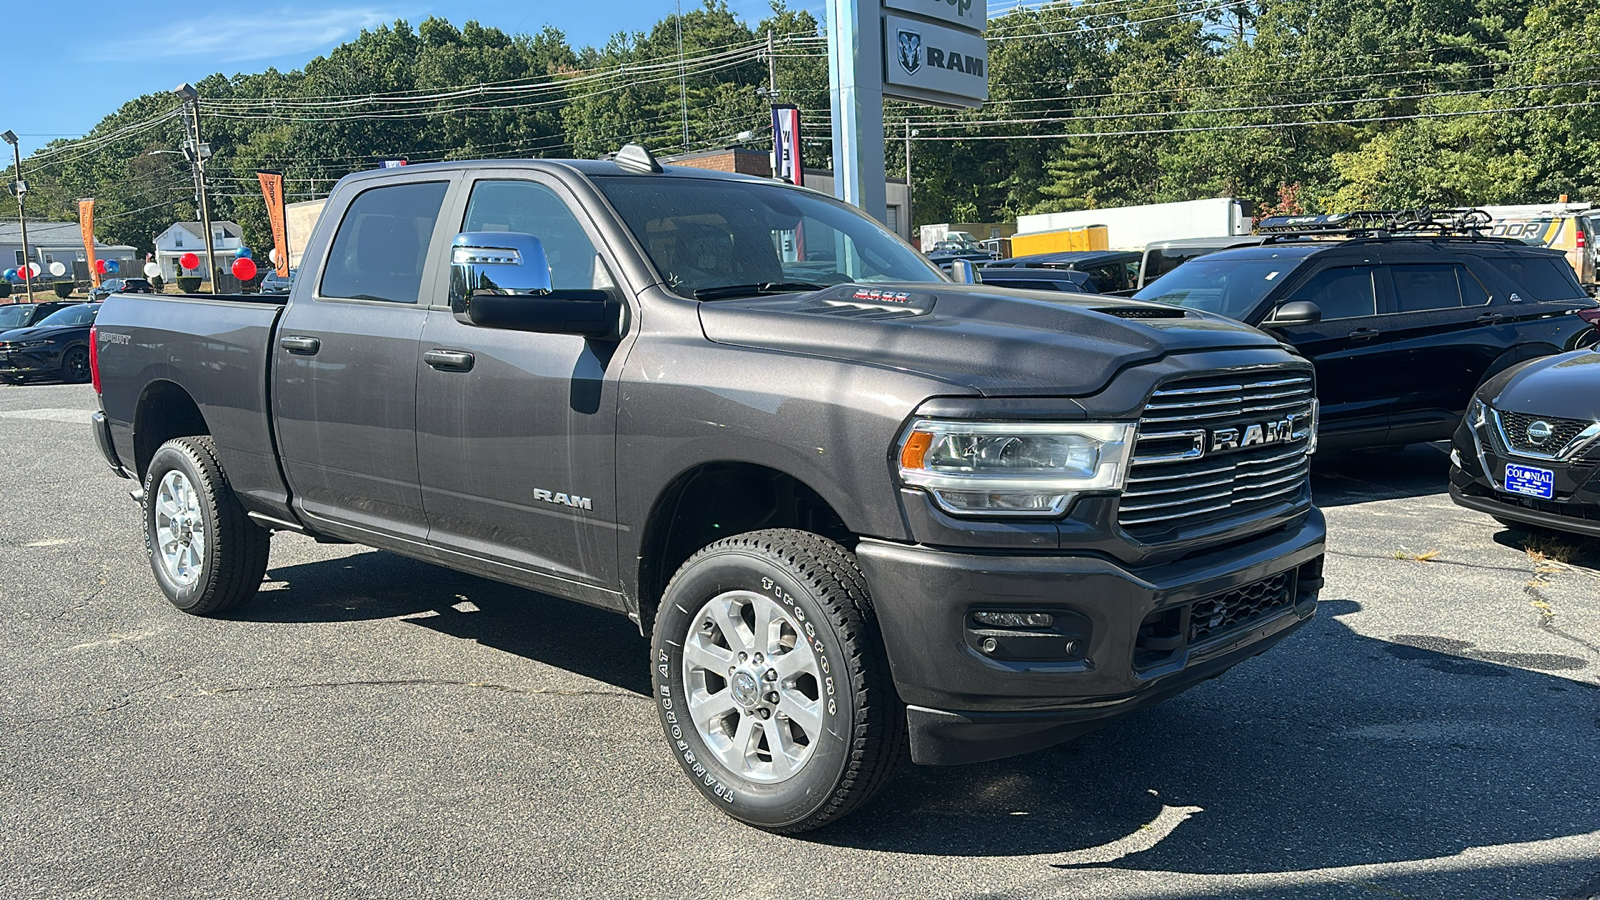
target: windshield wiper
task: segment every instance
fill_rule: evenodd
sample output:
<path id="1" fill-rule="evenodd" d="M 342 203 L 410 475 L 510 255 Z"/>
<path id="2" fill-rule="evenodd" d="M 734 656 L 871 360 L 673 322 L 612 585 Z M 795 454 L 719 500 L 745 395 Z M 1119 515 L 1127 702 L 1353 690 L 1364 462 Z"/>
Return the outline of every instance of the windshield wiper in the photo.
<path id="1" fill-rule="evenodd" d="M 824 289 L 826 285 L 804 282 L 764 282 L 749 284 L 716 286 L 696 289 L 691 293 L 696 300 L 711 300 L 819 290 Z"/>

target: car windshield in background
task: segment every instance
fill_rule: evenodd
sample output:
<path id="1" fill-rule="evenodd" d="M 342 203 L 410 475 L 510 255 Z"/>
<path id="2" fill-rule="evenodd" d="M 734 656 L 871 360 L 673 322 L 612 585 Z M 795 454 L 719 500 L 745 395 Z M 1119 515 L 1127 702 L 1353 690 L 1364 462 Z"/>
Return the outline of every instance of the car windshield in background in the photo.
<path id="1" fill-rule="evenodd" d="M 1547 301 L 1585 298 L 1585 292 L 1576 279 L 1573 269 L 1562 258 L 1541 256 L 1495 255 L 1484 254 L 1483 261 L 1495 269 L 1517 287 L 1520 299 Z"/>
<path id="2" fill-rule="evenodd" d="M 83 325 L 92 323 L 99 309 L 98 305 L 78 305 L 59 310 L 37 323 L 38 327 L 53 326 L 66 326 Z"/>
<path id="3" fill-rule="evenodd" d="M 1244 321 L 1256 308 L 1267 294 L 1300 265 L 1301 259 L 1280 257 L 1257 259 L 1201 257 L 1187 262 L 1136 293 L 1134 299 L 1153 301 L 1215 313 Z"/>
<path id="4" fill-rule="evenodd" d="M 936 267 L 877 223 L 839 202 L 813 192 L 767 183 L 703 179 L 620 176 L 596 178 L 597 183 L 673 292 L 690 298 L 700 291 L 719 297 L 750 296 L 774 290 L 804 290 L 806 285 L 825 286 L 848 282 L 945 282 Z M 737 291 L 736 286 L 752 286 L 748 291 Z"/>
<path id="5" fill-rule="evenodd" d="M 27 320 L 31 306 L 11 305 L 13 306 L 0 307 L 0 330 L 11 328 L 21 327 Z"/>

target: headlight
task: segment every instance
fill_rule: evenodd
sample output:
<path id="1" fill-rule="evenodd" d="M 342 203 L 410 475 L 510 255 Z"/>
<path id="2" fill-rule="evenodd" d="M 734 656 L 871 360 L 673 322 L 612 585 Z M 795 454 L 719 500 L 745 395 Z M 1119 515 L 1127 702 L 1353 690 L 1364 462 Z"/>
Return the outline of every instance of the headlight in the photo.
<path id="1" fill-rule="evenodd" d="M 1475 395 L 1469 404 L 1468 419 L 1471 428 L 1475 430 L 1484 428 L 1487 424 L 1487 405 Z"/>
<path id="2" fill-rule="evenodd" d="M 12 343 L 10 349 L 32 349 L 50 346 L 53 343 L 49 340 L 35 340 L 33 341 L 27 341 Z"/>
<path id="3" fill-rule="evenodd" d="M 1134 424 L 980 422 L 922 419 L 914 421 L 899 444 L 899 471 L 903 483 L 927 490 L 943 510 L 958 515 L 985 516 L 1003 515 L 1054 516 L 1064 512 L 1078 492 L 1094 490 L 1113 491 L 1122 489 L 1134 440 Z"/>

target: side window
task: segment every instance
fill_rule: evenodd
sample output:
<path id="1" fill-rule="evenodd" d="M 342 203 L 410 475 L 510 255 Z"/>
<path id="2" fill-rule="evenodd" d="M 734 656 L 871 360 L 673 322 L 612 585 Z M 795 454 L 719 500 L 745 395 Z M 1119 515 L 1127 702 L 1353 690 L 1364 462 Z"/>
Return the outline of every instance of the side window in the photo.
<path id="1" fill-rule="evenodd" d="M 1467 275 L 1460 266 L 1449 264 L 1401 264 L 1388 267 L 1393 282 L 1395 311 L 1400 313 L 1459 308 L 1464 307 L 1461 275 Z M 1473 288 L 1477 295 L 1472 305 L 1480 305 L 1488 300 L 1474 281 Z"/>
<path id="2" fill-rule="evenodd" d="M 1517 300 L 1558 300 L 1582 298 L 1584 294 L 1571 267 L 1559 258 L 1542 256 L 1494 255 L 1485 253 L 1481 259 L 1510 281 Z"/>
<path id="3" fill-rule="evenodd" d="M 551 274 L 552 287 L 556 289 L 596 289 L 610 286 L 609 277 L 593 244 L 566 204 L 550 189 L 534 182 L 518 180 L 483 180 L 474 185 L 461 231 L 512 232 L 528 234 L 539 239 L 544 247 Z"/>
<path id="4" fill-rule="evenodd" d="M 347 210 L 332 243 L 324 269 L 320 292 L 322 297 L 416 303 L 420 293 L 425 257 L 447 188 L 445 182 L 422 182 L 373 188 L 360 194 Z"/>
<path id="5" fill-rule="evenodd" d="M 1285 301 L 1310 301 L 1318 306 L 1325 320 L 1372 316 L 1376 314 L 1376 296 L 1373 283 L 1373 266 L 1328 268 L 1318 273 L 1288 297 Z"/>

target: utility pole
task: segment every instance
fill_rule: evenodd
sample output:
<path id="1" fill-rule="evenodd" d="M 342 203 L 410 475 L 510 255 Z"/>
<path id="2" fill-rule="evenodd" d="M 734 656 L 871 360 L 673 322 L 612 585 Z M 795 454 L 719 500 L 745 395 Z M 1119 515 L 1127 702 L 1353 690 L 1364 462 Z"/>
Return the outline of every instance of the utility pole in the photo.
<path id="1" fill-rule="evenodd" d="M 912 136 L 919 133 L 911 128 L 908 113 L 905 123 L 905 166 L 906 206 L 904 211 L 907 236 L 911 235 L 915 223 L 912 217 L 913 197 L 912 170 Z"/>
<path id="2" fill-rule="evenodd" d="M 213 238 L 205 180 L 205 161 L 210 155 L 210 147 L 201 141 L 199 103 L 198 91 L 188 83 L 184 83 L 173 91 L 187 102 L 191 110 L 190 139 L 185 143 L 184 152 L 193 166 L 196 185 L 196 196 L 202 221 L 208 278 L 212 293 L 217 294 L 217 272 L 215 264 Z"/>
<path id="3" fill-rule="evenodd" d="M 680 102 L 683 132 L 683 152 L 687 153 L 689 149 L 689 129 L 687 113 L 686 88 L 686 71 L 684 67 L 684 52 L 682 32 L 682 23 L 681 0 L 677 0 L 675 20 L 676 24 L 679 65 L 680 95 Z"/>
<path id="4" fill-rule="evenodd" d="M 775 48 L 774 33 L 769 29 L 766 35 L 766 55 L 769 73 L 769 81 L 768 90 L 770 102 L 776 103 L 778 92 L 776 81 Z"/>
<path id="5" fill-rule="evenodd" d="M 14 132 L 7 130 L 0 137 L 13 147 L 15 162 L 15 182 L 14 187 L 19 209 L 19 223 L 24 260 L 24 274 L 27 296 L 30 303 L 34 301 L 31 281 L 31 256 L 28 244 L 24 200 L 27 189 L 26 183 L 23 179 L 20 168 L 20 150 L 18 138 Z"/>

